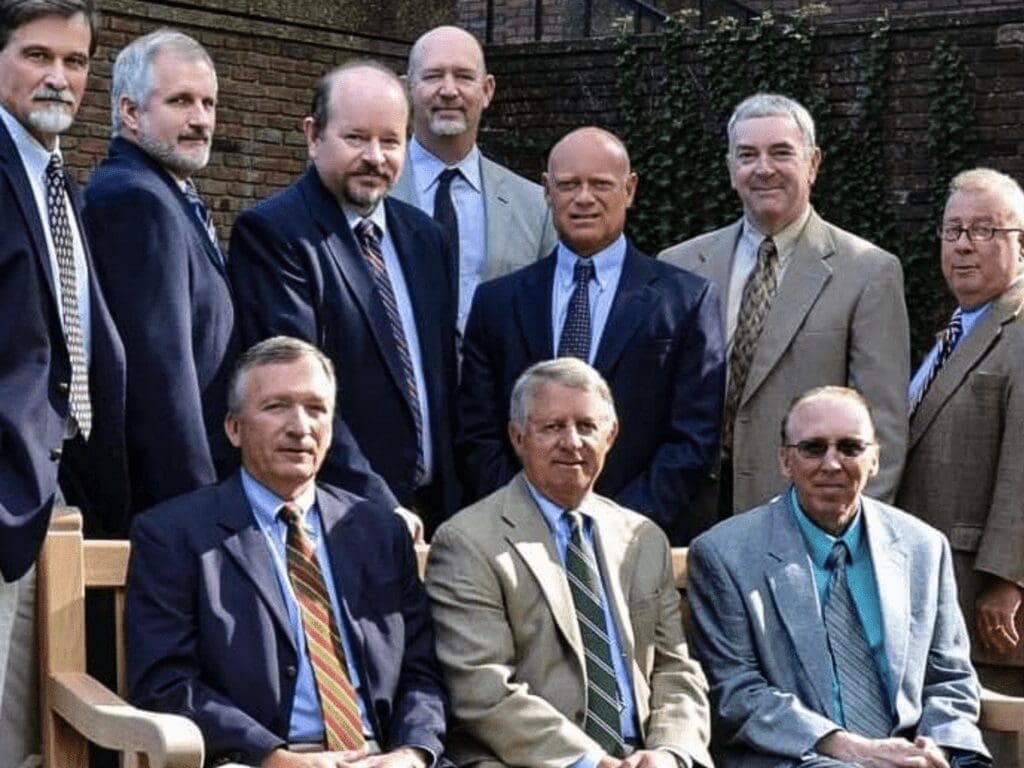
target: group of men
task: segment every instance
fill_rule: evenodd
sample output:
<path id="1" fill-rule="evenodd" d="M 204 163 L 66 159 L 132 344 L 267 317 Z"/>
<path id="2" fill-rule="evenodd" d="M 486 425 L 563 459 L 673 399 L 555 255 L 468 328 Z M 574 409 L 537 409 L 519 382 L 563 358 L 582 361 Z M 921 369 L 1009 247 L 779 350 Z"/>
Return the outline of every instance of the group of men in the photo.
<path id="1" fill-rule="evenodd" d="M 142 706 L 189 716 L 201 726 L 210 761 L 266 766 L 428 767 L 445 763 L 623 767 L 724 766 L 989 765 L 977 728 L 978 682 L 1024 694 L 1020 607 L 1024 570 L 1019 427 L 1024 415 L 1024 193 L 1010 177 L 980 168 L 954 178 L 940 230 L 943 272 L 960 308 L 912 378 L 901 268 L 895 256 L 822 220 L 809 203 L 821 159 L 809 113 L 788 97 L 758 93 L 738 105 L 728 124 L 728 170 L 744 210 L 740 221 L 648 258 L 623 234 L 638 182 L 623 141 L 602 128 L 577 128 L 551 148 L 542 189 L 481 155 L 475 138 L 496 86 L 474 37 L 452 26 L 430 30 L 412 46 L 405 81 L 372 60 L 344 64 L 322 77 L 303 125 L 311 166 L 295 183 L 238 216 L 226 251 L 192 177 L 208 163 L 216 119 L 218 81 L 211 56 L 188 35 L 163 29 L 129 43 L 112 67 L 110 148 L 81 197 L 62 164 L 58 136 L 70 127 L 84 91 L 97 28 L 91 0 L 0 0 L 0 295 L 12 329 L 0 349 L 0 766 L 17 766 L 38 747 L 33 725 L 33 564 L 55 502 L 80 504 L 94 533 L 123 535 L 134 517 L 127 613 L 130 696 Z M 669 547 L 689 543 L 696 658 L 684 642 Z M 409 535 L 432 540 L 424 590 Z"/>

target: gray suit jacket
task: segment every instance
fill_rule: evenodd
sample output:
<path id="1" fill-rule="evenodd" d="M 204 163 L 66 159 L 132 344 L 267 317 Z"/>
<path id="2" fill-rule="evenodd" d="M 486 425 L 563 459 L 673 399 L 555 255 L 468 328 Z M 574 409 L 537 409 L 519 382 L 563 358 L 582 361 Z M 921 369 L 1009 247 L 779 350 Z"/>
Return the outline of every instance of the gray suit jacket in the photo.
<path id="1" fill-rule="evenodd" d="M 584 651 L 568 582 L 549 529 L 519 474 L 511 483 L 445 522 L 432 538 L 426 580 L 436 624 L 437 650 L 453 703 L 447 754 L 458 765 L 506 764 L 549 768 L 562 768 L 599 746 L 581 729 L 587 704 Z M 685 752 L 700 764 L 709 767 L 706 683 L 698 665 L 687 654 L 667 540 L 654 523 L 595 494 L 582 507 L 596 521 L 596 551 L 623 647 L 629 661 L 644 746 Z"/>
<path id="2" fill-rule="evenodd" d="M 717 763 L 720 768 L 764 768 L 795 764 L 820 738 L 839 727 L 832 719 L 832 681 L 831 662 L 809 556 L 785 496 L 723 522 L 696 539 L 689 550 L 689 583 L 697 652 L 710 678 Z M 940 745 L 987 754 L 975 723 L 979 710 L 979 686 L 969 660 L 967 633 L 957 602 L 950 549 L 945 538 L 929 526 L 895 508 L 865 497 L 863 501 L 864 522 L 881 598 L 885 645 L 891 664 L 891 678 L 897 686 L 895 706 L 898 722 L 892 733 L 913 739 L 914 734 L 929 736 Z"/>
<path id="3" fill-rule="evenodd" d="M 1024 277 L 1020 279 L 992 305 L 939 372 L 910 422 L 910 445 L 898 500 L 899 505 L 938 528 L 950 538 L 962 608 L 973 636 L 975 600 L 989 582 L 986 573 L 1024 586 L 1024 438 L 1021 433 L 1024 413 Z M 1024 666 L 1024 646 L 1006 658 L 984 654 L 978 643 L 971 643 L 975 661 Z"/>
<path id="4" fill-rule="evenodd" d="M 757 346 L 736 416 L 733 453 L 734 493 L 733 514 L 762 503 L 782 490 L 786 482 L 777 470 L 778 427 L 792 397 L 819 385 L 846 385 L 857 389 L 870 401 L 881 447 L 881 469 L 867 490 L 873 495 L 889 501 L 895 496 L 906 448 L 907 420 L 906 388 L 909 377 L 909 330 L 900 263 L 894 256 L 872 244 L 824 221 L 813 210 L 789 260 Z M 684 242 L 661 253 L 658 257 L 713 281 L 722 300 L 723 328 L 726 324 L 727 301 L 732 262 L 742 220 L 727 227 Z"/>

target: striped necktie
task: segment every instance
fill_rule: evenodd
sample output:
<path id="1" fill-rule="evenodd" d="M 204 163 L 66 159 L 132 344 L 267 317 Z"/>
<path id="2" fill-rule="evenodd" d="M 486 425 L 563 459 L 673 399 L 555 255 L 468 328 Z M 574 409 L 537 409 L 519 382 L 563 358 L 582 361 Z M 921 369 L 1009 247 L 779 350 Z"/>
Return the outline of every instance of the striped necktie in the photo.
<path id="1" fill-rule="evenodd" d="M 923 400 L 929 388 L 934 382 L 943 366 L 951 356 L 963 334 L 962 312 L 959 306 L 954 312 L 947 326 L 942 332 L 937 353 L 931 368 L 916 397 L 910 404 L 908 415 L 912 416 Z"/>
<path id="2" fill-rule="evenodd" d="M 226 263 L 219 244 L 215 225 L 209 210 L 200 196 L 193 181 L 189 178 L 185 183 L 184 194 L 192 209 L 194 214 L 200 223 L 214 248 L 222 266 Z"/>
<path id="3" fill-rule="evenodd" d="M 575 357 L 589 363 L 591 340 L 591 326 L 589 292 L 589 283 L 594 278 L 595 270 L 592 261 L 588 258 L 577 260 L 574 266 L 573 276 L 575 287 L 570 299 L 557 350 L 557 357 Z"/>
<path id="4" fill-rule="evenodd" d="M 315 547 L 304 526 L 304 513 L 297 505 L 288 503 L 281 506 L 279 514 L 288 527 L 286 542 L 286 557 L 288 573 L 300 612 L 307 650 L 311 662 L 324 722 L 328 750 L 358 749 L 365 745 L 362 720 L 357 703 L 356 694 L 346 671 L 346 660 L 338 625 L 315 551 Z"/>

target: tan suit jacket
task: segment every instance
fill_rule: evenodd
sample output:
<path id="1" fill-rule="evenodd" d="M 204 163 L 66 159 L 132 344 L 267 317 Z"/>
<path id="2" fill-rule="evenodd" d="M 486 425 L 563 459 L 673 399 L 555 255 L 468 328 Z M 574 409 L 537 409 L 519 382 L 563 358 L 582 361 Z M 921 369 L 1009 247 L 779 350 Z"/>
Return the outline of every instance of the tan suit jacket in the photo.
<path id="1" fill-rule="evenodd" d="M 1024 277 L 994 302 L 969 335 L 961 341 L 928 390 L 910 422 L 910 440 L 906 466 L 897 504 L 941 530 L 951 541 L 961 606 L 972 635 L 972 657 L 976 662 L 1007 663 L 1006 657 L 986 656 L 974 640 L 974 603 L 980 592 L 989 584 L 988 573 L 1024 586 Z M 1008 661 L 1024 667 L 1024 648 L 1018 648 Z"/>
<path id="2" fill-rule="evenodd" d="M 600 747 L 581 729 L 587 704 L 584 652 L 568 582 L 548 526 L 529 493 L 521 474 L 514 481 L 445 522 L 432 539 L 426 577 L 436 628 L 438 654 L 452 699 L 452 724 L 446 752 L 458 765 L 498 764 L 561 768 Z M 702 766 L 712 765 L 707 749 L 709 728 L 706 680 L 697 663 L 690 658 L 684 640 L 667 539 L 651 521 L 593 494 L 581 508 L 595 520 L 595 546 L 621 641 L 631 668 L 640 728 L 646 748 L 662 747 L 687 754 Z"/>
<path id="3" fill-rule="evenodd" d="M 823 221 L 813 209 L 789 259 L 779 289 L 758 341 L 736 416 L 733 453 L 734 495 L 733 514 L 767 501 L 786 487 L 786 479 L 778 472 L 777 451 L 780 441 L 780 423 L 792 398 L 811 388 L 823 385 L 845 385 L 859 390 L 871 403 L 881 449 L 881 469 L 866 491 L 877 499 L 892 501 L 901 475 L 907 435 L 906 390 L 909 373 L 909 325 L 903 293 L 902 269 L 896 257 L 865 240 Z M 714 281 L 721 295 L 727 297 L 735 248 L 741 232 L 742 221 L 682 243 L 661 253 L 658 257 Z M 722 302 L 722 321 L 726 328 L 727 301 Z"/>

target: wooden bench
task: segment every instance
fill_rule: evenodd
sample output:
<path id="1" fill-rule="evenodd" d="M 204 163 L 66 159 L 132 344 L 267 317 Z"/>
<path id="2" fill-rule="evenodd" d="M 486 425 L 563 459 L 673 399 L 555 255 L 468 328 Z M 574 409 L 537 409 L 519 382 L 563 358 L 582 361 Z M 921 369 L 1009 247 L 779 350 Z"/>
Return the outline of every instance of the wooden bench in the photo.
<path id="1" fill-rule="evenodd" d="M 184 717 L 138 711 L 85 673 L 85 589 L 95 587 L 115 590 L 117 667 L 120 695 L 124 696 L 123 597 L 129 550 L 129 542 L 83 540 L 81 516 L 72 509 L 66 514 L 54 516 L 38 563 L 38 594 L 41 718 L 44 768 L 84 768 L 88 765 L 87 746 L 89 741 L 129 756 L 138 755 L 138 765 L 151 768 L 201 768 L 203 760 L 203 742 L 198 728 Z M 1018 744 L 1024 743 L 1024 700 L 983 690 L 980 726 L 988 730 L 1018 733 Z M 680 590 L 685 625 L 688 621 L 686 550 L 679 548 L 672 551 L 676 585 Z M 421 577 L 426 565 L 428 547 L 418 546 L 417 555 Z"/>

